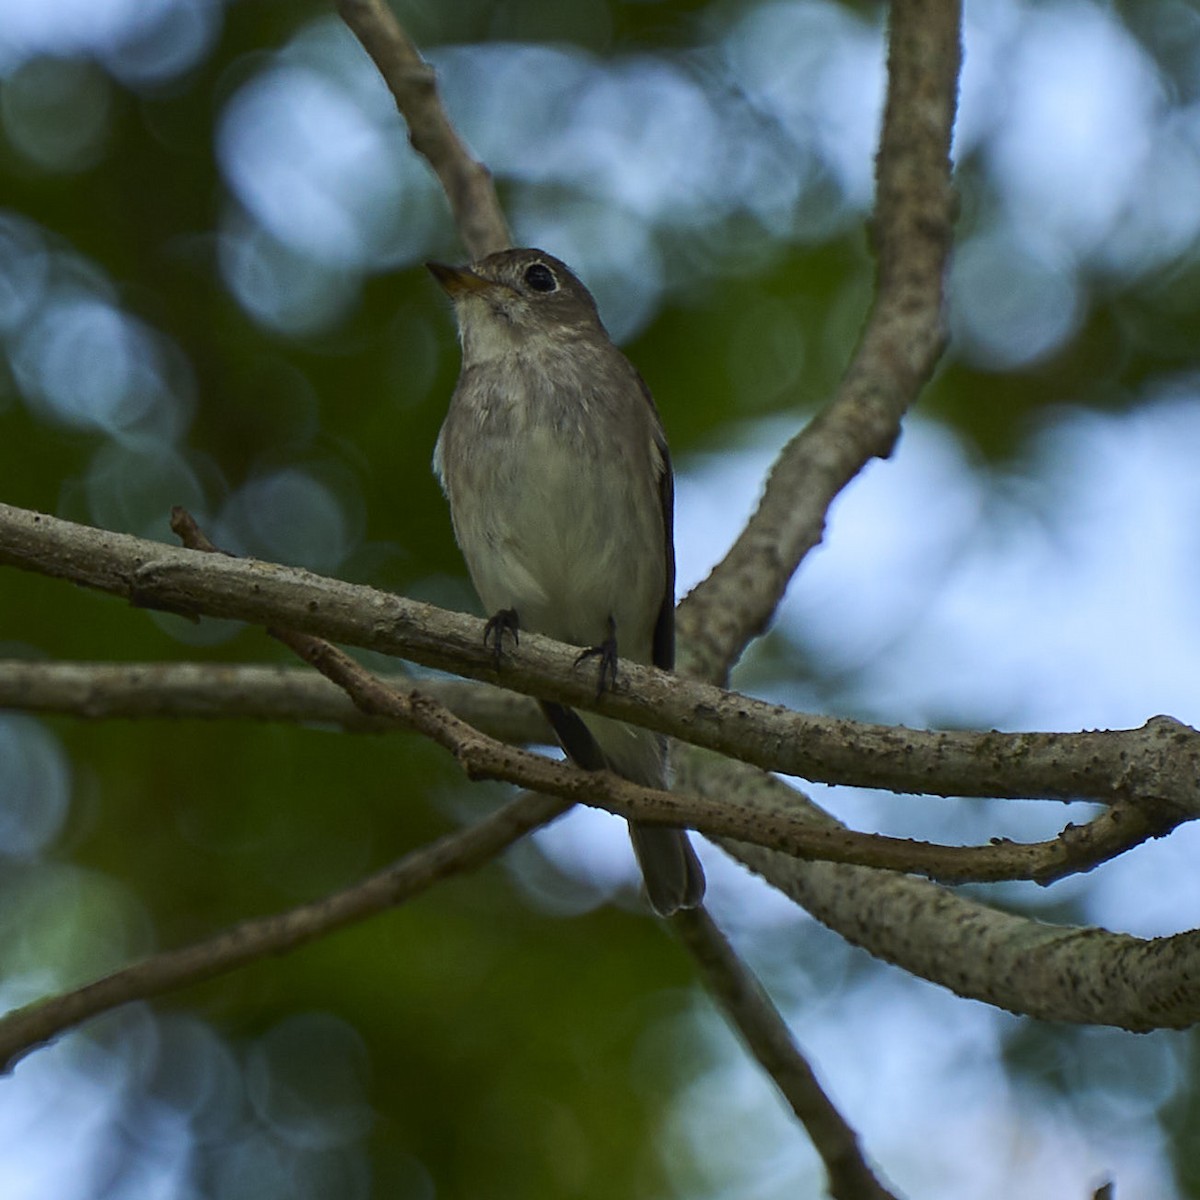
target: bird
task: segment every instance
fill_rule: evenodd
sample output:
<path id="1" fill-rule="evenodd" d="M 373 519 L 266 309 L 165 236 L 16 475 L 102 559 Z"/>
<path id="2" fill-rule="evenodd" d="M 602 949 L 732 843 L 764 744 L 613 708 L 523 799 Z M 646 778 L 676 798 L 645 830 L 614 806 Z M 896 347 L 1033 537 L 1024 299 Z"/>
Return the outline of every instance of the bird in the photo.
<path id="1" fill-rule="evenodd" d="M 532 631 L 581 648 L 579 659 L 597 658 L 600 691 L 614 683 L 620 659 L 673 669 L 675 644 L 674 617 L 673 473 L 665 433 L 649 389 L 632 363 L 610 339 L 591 293 L 565 263 L 538 248 L 516 248 L 492 253 L 464 267 L 430 261 L 428 269 L 453 302 L 462 354 L 460 374 L 436 442 L 432 466 L 448 501 L 454 533 L 488 619 L 484 636 L 499 657 L 505 638 Z M 568 758 L 586 770 L 608 769 L 633 782 L 658 789 L 668 786 L 667 742 L 660 734 L 545 700 L 541 707 Z M 651 908 L 662 917 L 701 904 L 706 876 L 684 830 L 634 821 L 629 830 Z"/>

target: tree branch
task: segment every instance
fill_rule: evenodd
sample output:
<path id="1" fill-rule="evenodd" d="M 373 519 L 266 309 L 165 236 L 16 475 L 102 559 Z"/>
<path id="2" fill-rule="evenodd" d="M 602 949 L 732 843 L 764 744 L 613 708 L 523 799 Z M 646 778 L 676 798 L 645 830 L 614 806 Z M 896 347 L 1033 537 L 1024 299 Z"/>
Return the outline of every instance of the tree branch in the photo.
<path id="1" fill-rule="evenodd" d="M 1200 931 L 1147 939 L 1091 927 L 1057 927 L 1023 916 L 997 911 L 953 891 L 913 877 L 826 862 L 804 861 L 755 846 L 718 838 L 721 847 L 754 870 L 846 940 L 912 974 L 939 984 L 959 995 L 1039 1019 L 1114 1026 L 1140 1033 L 1158 1028 L 1187 1028 L 1200 1020 Z M 834 819 L 772 777 L 727 759 L 689 754 L 679 765 L 679 784 L 691 791 L 740 804 L 802 805 L 813 823 L 838 828 Z"/>
<path id="2" fill-rule="evenodd" d="M 215 977 L 262 958 L 284 953 L 412 898 L 443 879 L 479 867 L 517 839 L 558 816 L 566 806 L 553 797 L 524 794 L 486 818 L 411 853 L 384 870 L 347 889 L 272 916 L 248 920 L 208 940 L 181 949 L 159 953 L 81 988 L 24 1006 L 0 1018 L 0 1069 L 9 1070 L 29 1051 L 90 1018 L 131 1001 L 146 999 Z"/>
<path id="3" fill-rule="evenodd" d="M 1149 838 L 1167 834 L 1175 824 L 1121 804 L 1082 825 L 1068 824 L 1056 838 L 1034 844 L 999 840 L 988 846 L 950 846 L 839 830 L 810 828 L 799 805 L 732 809 L 675 791 L 669 793 L 618 785 L 586 773 L 581 777 L 568 765 L 513 751 L 496 743 L 551 740 L 535 705 L 487 686 L 423 680 L 416 691 L 436 719 L 413 711 L 404 693 L 413 691 L 412 680 L 376 680 L 392 699 L 374 698 L 359 707 L 345 698 L 346 672 L 360 668 L 341 654 L 333 687 L 321 686 L 308 673 L 281 669 L 213 667 L 179 663 L 175 691 L 163 687 L 173 669 L 151 665 L 97 666 L 93 677 L 86 664 L 44 664 L 49 683 L 43 688 L 37 664 L 0 662 L 0 708 L 9 703 L 34 711 L 54 711 L 86 716 L 245 718 L 336 721 L 344 727 L 372 731 L 401 728 L 426 733 L 452 752 L 471 776 L 540 787 L 627 816 L 663 821 L 674 819 L 714 836 L 732 836 L 798 855 L 920 874 L 948 883 L 1030 879 L 1043 884 L 1090 869 Z M 302 657 L 323 671 L 335 650 L 299 651 Z M 102 686 L 111 679 L 118 685 L 114 696 L 104 696 Z M 197 680 L 205 677 L 209 688 L 197 693 Z M 38 703 L 20 702 L 31 694 Z M 231 697 L 223 706 L 222 689 Z"/>
<path id="4" fill-rule="evenodd" d="M 368 53 L 388 87 L 407 126 L 411 147 L 426 159 L 437 176 L 448 199 L 457 228 L 472 260 L 511 246 L 511 236 L 495 192 L 490 172 L 470 154 L 446 115 L 437 90 L 435 73 L 413 44 L 389 8 L 380 0 L 338 0 L 338 12 Z"/>
<path id="5" fill-rule="evenodd" d="M 878 1182 L 861 1155 L 856 1135 L 822 1090 L 810 1067 L 792 1040 L 786 1026 L 757 980 L 736 954 L 702 907 L 678 912 L 671 924 L 695 958 L 708 984 L 759 1061 L 782 1092 L 805 1127 L 827 1167 L 832 1195 L 838 1200 L 896 1200 Z M 268 631 L 347 693 L 359 709 L 369 714 L 384 713 L 422 725 L 419 693 L 404 694 L 380 680 L 328 642 L 306 634 L 274 629 Z M 185 511 L 177 508 L 172 515 L 172 528 L 191 548 L 212 551 L 216 549 Z M 428 716 L 435 717 L 440 728 L 457 720 L 436 704 Z"/>
<path id="6" fill-rule="evenodd" d="M 837 1200 L 897 1200 L 878 1180 L 863 1157 L 856 1134 L 830 1101 L 771 1000 L 704 909 L 680 910 L 669 920 L 675 933 L 691 952 L 708 987 L 754 1057 L 759 1061 L 805 1128 L 828 1172 L 830 1194 Z"/>
<path id="7" fill-rule="evenodd" d="M 398 722 L 383 715 L 369 715 L 359 710 L 340 688 L 310 670 L 295 667 L 192 662 L 158 663 L 54 662 L 0 659 L 0 708 L 94 720 L 139 718 L 280 721 L 331 725 L 346 732 L 379 733 L 397 728 Z M 534 700 L 487 684 L 458 680 L 389 675 L 381 677 L 397 688 L 419 686 L 421 691 L 446 705 L 453 713 L 488 735 L 509 743 L 553 742 L 553 735 Z"/>
<path id="8" fill-rule="evenodd" d="M 740 809 L 728 803 L 714 805 L 702 801 L 697 813 L 695 799 L 675 793 L 639 787 L 607 772 L 586 771 L 511 748 L 479 733 L 430 697 L 412 688 L 402 692 L 383 682 L 325 639 L 273 625 L 267 631 L 345 692 L 362 712 L 386 717 L 435 741 L 453 754 L 470 777 L 509 782 L 568 799 L 592 803 L 629 818 L 657 820 L 773 846 L 793 854 L 915 873 L 950 882 L 979 882 L 1031 877 L 1094 865 L 1098 855 L 1111 856 L 1148 835 L 1132 813 L 1097 837 L 1064 838 L 1036 846 L 1007 842 L 985 847 L 944 846 L 832 828 L 814 828 L 803 811 Z M 184 508 L 172 512 L 171 527 L 188 548 L 209 554 L 220 553 Z"/>
<path id="9" fill-rule="evenodd" d="M 628 662 L 616 686 L 597 698 L 593 680 L 574 669 L 577 650 L 530 633 L 499 664 L 481 639 L 481 621 L 373 589 L 286 567 L 195 552 L 72 523 L 0 504 L 0 563 L 63 578 L 123 597 L 143 606 L 278 625 L 383 652 L 639 724 L 763 767 L 815 780 L 927 794 L 1094 800 L 1135 805 L 1155 823 L 1195 817 L 1200 810 L 1200 732 L 1161 716 L 1137 730 L 1076 733 L 1016 733 L 926 732 L 806 715 Z"/>
<path id="10" fill-rule="evenodd" d="M 770 473 L 760 505 L 725 558 L 679 606 L 680 673 L 722 683 L 749 641 L 765 629 L 801 560 L 822 538 L 826 514 L 833 499 L 873 456 L 888 457 L 899 434 L 901 420 L 931 374 L 945 344 L 944 279 L 951 246 L 956 203 L 950 180 L 950 145 L 956 107 L 961 38 L 959 5 L 941 0 L 894 0 L 891 7 L 887 101 L 877 165 L 877 196 L 873 230 L 878 262 L 875 301 L 854 356 L 833 400 L 783 450 Z"/>

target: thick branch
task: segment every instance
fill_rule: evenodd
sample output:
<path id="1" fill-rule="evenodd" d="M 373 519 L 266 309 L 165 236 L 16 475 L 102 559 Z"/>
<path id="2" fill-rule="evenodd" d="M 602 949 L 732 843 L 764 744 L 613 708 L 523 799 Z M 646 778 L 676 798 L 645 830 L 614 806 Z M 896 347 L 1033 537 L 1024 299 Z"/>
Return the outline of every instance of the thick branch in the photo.
<path id="1" fill-rule="evenodd" d="M 273 625 L 267 631 L 345 692 L 360 710 L 372 716 L 385 716 L 436 741 L 455 756 L 469 776 L 514 783 L 569 799 L 595 804 L 629 818 L 656 820 L 765 844 L 795 854 L 921 874 L 953 883 L 1060 875 L 1070 870 L 1089 867 L 1148 835 L 1134 813 L 1119 822 L 1115 810 L 1107 815 L 1110 827 L 1089 838 L 1090 826 L 1078 831 L 1072 826 L 1057 841 L 1033 846 L 1006 842 L 985 847 L 941 846 L 812 825 L 805 812 L 783 807 L 775 811 L 738 807 L 728 802 L 715 805 L 674 793 L 638 787 L 606 772 L 580 771 L 566 763 L 554 763 L 487 738 L 430 697 L 410 688 L 402 691 L 379 679 L 326 639 Z M 172 514 L 171 527 L 189 548 L 209 554 L 220 553 L 186 510 L 177 507 Z"/>
<path id="2" fill-rule="evenodd" d="M 338 0 L 338 12 L 369 54 L 396 101 L 397 108 L 408 126 L 411 146 L 428 161 L 445 191 L 457 228 L 473 260 L 511 246 L 511 237 L 488 170 L 472 156 L 447 118 L 438 95 L 434 70 L 422 57 L 389 8 L 380 0 Z"/>
<path id="3" fill-rule="evenodd" d="M 755 764 L 809 779 L 919 793 L 1127 802 L 1147 812 L 1154 822 L 1190 818 L 1200 811 L 1200 733 L 1168 718 L 1155 718 L 1140 730 L 1065 734 L 926 732 L 806 715 L 633 664 L 624 664 L 618 686 L 598 698 L 591 674 L 573 669 L 577 651 L 530 633 L 500 664 L 483 644 L 480 621 L 394 595 L 291 568 L 194 552 L 75 524 L 0 504 L 0 563 L 76 581 L 150 607 L 281 625 L 618 717 Z"/>
<path id="4" fill-rule="evenodd" d="M 901 420 L 931 374 L 944 345 L 943 289 L 955 211 L 949 154 L 956 105 L 960 47 L 960 6 L 941 0 L 894 0 L 891 11 L 886 112 L 877 163 L 877 201 L 873 229 L 878 262 L 876 300 L 848 371 L 831 403 L 784 448 L 771 473 L 760 505 L 725 558 L 679 607 L 680 673 L 722 683 L 748 642 L 765 629 L 803 556 L 820 541 L 830 502 L 872 456 L 888 456 L 899 433 Z"/>
<path id="5" fill-rule="evenodd" d="M 1115 1026 L 1140 1033 L 1157 1028 L 1187 1028 L 1200 1020 L 1200 932 L 1190 931 L 1167 937 L 1143 939 L 1098 928 L 1053 926 L 1022 916 L 997 911 L 943 887 L 907 876 L 824 862 L 806 862 L 754 846 L 718 838 L 719 844 L 843 937 L 880 958 L 964 996 L 1040 1019 Z M 736 803 L 798 806 L 803 801 L 776 779 L 726 759 L 689 755 L 678 765 L 681 787 Z M 806 805 L 809 820 L 829 828 L 838 824 L 814 805 Z"/>

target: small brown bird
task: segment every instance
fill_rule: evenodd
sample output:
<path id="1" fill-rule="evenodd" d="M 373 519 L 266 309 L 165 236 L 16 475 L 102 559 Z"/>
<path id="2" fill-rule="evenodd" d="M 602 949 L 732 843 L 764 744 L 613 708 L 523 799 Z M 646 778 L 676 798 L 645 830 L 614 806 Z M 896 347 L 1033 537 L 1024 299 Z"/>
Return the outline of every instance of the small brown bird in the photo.
<path id="1" fill-rule="evenodd" d="M 527 629 L 581 647 L 581 657 L 599 657 L 601 688 L 615 678 L 618 656 L 670 669 L 674 661 L 673 477 L 665 436 L 650 393 L 637 371 L 607 335 L 591 294 L 564 263 L 538 249 L 514 249 L 493 254 L 465 268 L 429 263 L 429 269 L 454 302 L 462 349 L 462 370 L 437 442 L 433 465 L 450 505 L 455 534 L 482 603 L 492 616 L 487 631 L 499 647 L 503 636 Z M 667 784 L 666 742 L 655 733 L 547 701 L 542 707 L 569 757 L 585 769 L 608 768 L 638 784 L 662 788 Z M 703 871 L 685 832 L 679 829 L 631 823 L 631 834 L 651 905 L 662 916 L 700 903 L 706 886 Z"/>

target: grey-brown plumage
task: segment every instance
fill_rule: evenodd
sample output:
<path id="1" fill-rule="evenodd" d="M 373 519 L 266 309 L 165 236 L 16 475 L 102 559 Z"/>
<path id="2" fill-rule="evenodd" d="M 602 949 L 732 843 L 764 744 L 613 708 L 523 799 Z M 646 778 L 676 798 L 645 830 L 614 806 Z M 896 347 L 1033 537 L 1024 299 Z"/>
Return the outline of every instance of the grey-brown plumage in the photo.
<path id="1" fill-rule="evenodd" d="M 463 354 L 461 374 L 437 442 L 433 465 L 449 501 L 455 533 L 479 596 L 489 614 L 515 613 L 518 626 L 582 647 L 614 649 L 621 657 L 670 669 L 674 659 L 673 481 L 667 445 L 651 396 L 639 374 L 607 336 L 589 291 L 562 262 L 536 248 L 501 251 L 465 268 L 428 264 L 454 302 Z M 567 753 L 585 769 L 605 767 L 646 786 L 666 785 L 666 742 L 654 733 L 547 703 L 543 707 Z M 704 874 L 683 830 L 634 824 L 630 828 L 651 904 L 662 915 L 699 904 L 704 892 Z"/>

